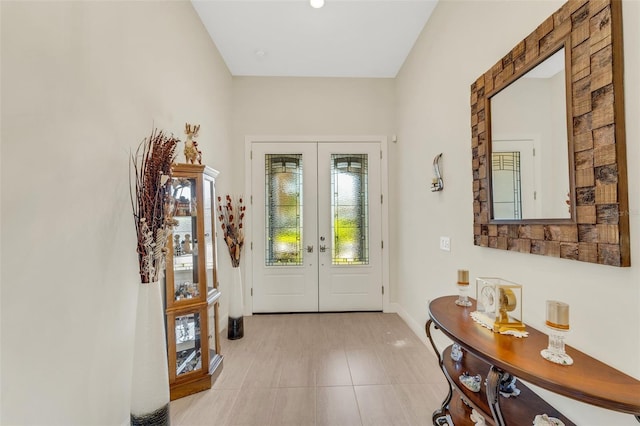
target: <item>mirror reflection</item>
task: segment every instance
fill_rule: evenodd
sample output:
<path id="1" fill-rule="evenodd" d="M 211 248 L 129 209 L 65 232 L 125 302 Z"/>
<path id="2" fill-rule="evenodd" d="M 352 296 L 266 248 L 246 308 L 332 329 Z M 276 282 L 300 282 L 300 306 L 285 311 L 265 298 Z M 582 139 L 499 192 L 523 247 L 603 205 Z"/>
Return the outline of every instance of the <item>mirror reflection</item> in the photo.
<path id="1" fill-rule="evenodd" d="M 570 186 L 565 73 L 565 51 L 563 47 L 527 73 L 490 98 L 491 157 L 492 211 L 493 220 L 550 219 L 571 219 L 570 200 Z"/>

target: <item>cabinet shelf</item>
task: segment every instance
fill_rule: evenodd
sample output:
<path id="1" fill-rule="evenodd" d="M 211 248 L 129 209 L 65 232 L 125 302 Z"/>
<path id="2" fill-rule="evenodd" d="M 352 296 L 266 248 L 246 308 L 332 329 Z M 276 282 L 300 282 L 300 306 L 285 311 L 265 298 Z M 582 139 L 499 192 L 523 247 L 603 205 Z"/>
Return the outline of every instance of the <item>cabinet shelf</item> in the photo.
<path id="1" fill-rule="evenodd" d="M 186 357 L 182 358 L 179 359 L 179 362 L 177 368 L 177 374 L 181 374 L 185 372 L 185 370 L 196 357 L 198 352 L 194 349 L 192 349 L 187 351 Z M 192 370 L 196 370 L 200 368 L 197 363 Z"/>
<path id="2" fill-rule="evenodd" d="M 459 378 L 465 371 L 473 375 L 480 374 L 483 382 L 487 376 L 491 366 L 471 353 L 466 352 L 460 362 L 455 362 L 451 357 L 451 345 L 444 350 L 442 355 L 443 359 L 444 372 L 449 382 L 453 385 L 456 392 L 472 406 L 482 413 L 491 413 L 485 386 L 481 386 L 480 392 L 475 393 L 469 390 L 460 382 Z M 516 386 L 520 391 L 520 395 L 507 397 L 500 396 L 502 413 L 505 418 L 518 419 L 530 419 L 532 423 L 536 415 L 543 413 L 561 420 L 567 426 L 575 425 L 571 421 L 537 395 L 521 381 L 517 381 Z M 494 422 L 489 416 L 488 421 Z"/>

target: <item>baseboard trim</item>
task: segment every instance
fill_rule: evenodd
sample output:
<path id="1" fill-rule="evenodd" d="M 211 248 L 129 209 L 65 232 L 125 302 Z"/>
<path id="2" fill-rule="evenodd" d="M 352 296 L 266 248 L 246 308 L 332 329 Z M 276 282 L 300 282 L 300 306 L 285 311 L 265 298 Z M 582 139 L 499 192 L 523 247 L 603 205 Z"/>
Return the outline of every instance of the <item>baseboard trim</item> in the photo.
<path id="1" fill-rule="evenodd" d="M 397 310 L 399 306 L 398 305 L 396 302 L 391 302 L 387 305 L 386 309 L 383 310 L 383 313 L 395 313 L 399 312 Z"/>
<path id="2" fill-rule="evenodd" d="M 424 327 L 424 325 L 420 324 L 407 313 L 402 306 L 397 303 L 393 303 L 394 307 L 394 311 L 409 327 L 419 339 L 426 346 L 430 348 L 432 347 L 428 343 L 428 339 Z"/>

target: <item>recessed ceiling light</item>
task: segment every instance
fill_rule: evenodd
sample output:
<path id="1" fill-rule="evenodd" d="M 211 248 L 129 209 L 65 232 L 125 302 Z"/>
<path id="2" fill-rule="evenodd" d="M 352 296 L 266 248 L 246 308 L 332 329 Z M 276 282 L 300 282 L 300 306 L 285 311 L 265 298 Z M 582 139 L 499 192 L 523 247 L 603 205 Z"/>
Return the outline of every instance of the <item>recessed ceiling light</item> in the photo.
<path id="1" fill-rule="evenodd" d="M 310 0 L 310 5 L 314 8 L 320 8 L 324 6 L 324 0 Z"/>

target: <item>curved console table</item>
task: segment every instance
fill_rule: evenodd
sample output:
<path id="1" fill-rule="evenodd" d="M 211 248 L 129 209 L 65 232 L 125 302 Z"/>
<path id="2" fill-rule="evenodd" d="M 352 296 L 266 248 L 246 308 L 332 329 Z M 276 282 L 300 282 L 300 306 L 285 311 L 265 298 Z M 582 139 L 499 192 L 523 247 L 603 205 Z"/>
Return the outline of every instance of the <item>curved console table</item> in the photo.
<path id="1" fill-rule="evenodd" d="M 455 304 L 456 296 L 445 296 L 432 301 L 429 306 L 429 319 L 426 324 L 427 335 L 439 359 L 440 366 L 449 384 L 449 392 L 440 409 L 433 413 L 433 425 L 475 425 L 469 416 L 473 407 L 489 422 L 498 425 L 531 425 L 536 415 L 546 414 L 559 419 L 567 426 L 574 424 L 519 381 L 515 384 L 521 391 L 520 395 L 507 398 L 499 395 L 499 382 L 509 374 L 530 383 L 558 394 L 599 407 L 631 414 L 640 422 L 640 381 L 617 370 L 567 345 L 564 350 L 575 360 L 572 366 L 562 366 L 548 361 L 540 356 L 540 351 L 548 346 L 548 336 L 527 325 L 528 337 L 522 338 L 495 333 L 477 323 L 469 315 L 477 308 L 474 300 L 471 307 L 462 307 Z M 463 348 L 464 357 L 456 363 L 451 357 L 451 345 L 441 352 L 432 339 L 432 328 L 438 329 Z M 474 375 L 479 373 L 486 382 L 477 393 L 469 390 L 459 382 L 459 377 L 464 371 Z"/>

